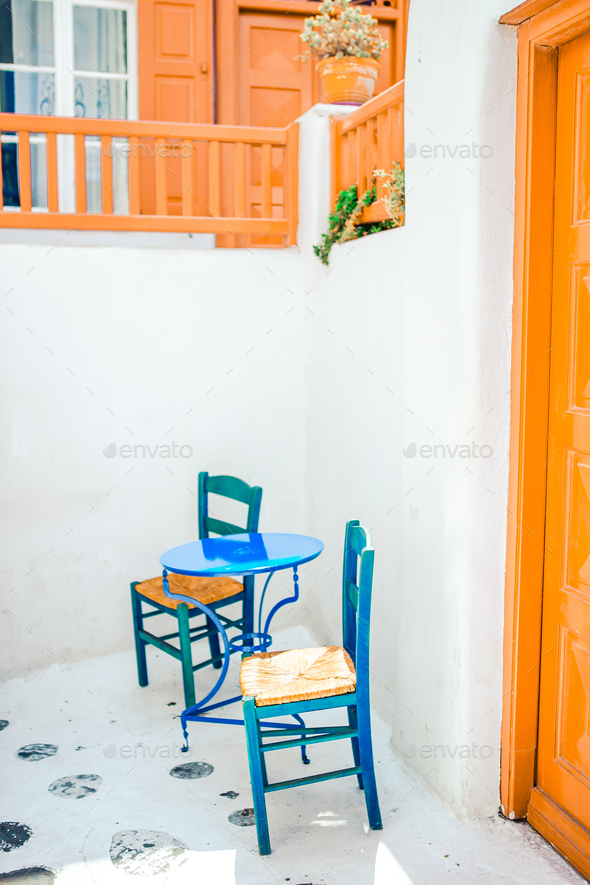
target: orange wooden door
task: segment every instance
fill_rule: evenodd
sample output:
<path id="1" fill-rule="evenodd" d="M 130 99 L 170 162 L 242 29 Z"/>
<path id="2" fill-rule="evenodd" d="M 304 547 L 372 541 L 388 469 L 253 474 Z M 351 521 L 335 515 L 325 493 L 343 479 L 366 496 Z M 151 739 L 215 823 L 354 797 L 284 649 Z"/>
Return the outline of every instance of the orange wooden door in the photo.
<path id="1" fill-rule="evenodd" d="M 320 99 L 319 80 L 313 62 L 297 60 L 305 48 L 298 36 L 303 29 L 304 17 L 275 14 L 254 14 L 242 12 L 239 18 L 240 35 L 239 48 L 240 76 L 240 123 L 245 125 L 285 127 Z"/>
<path id="2" fill-rule="evenodd" d="M 298 37 L 303 29 L 304 17 L 279 13 L 256 14 L 242 11 L 239 17 L 239 112 L 241 125 L 286 126 L 315 103 L 326 101 L 314 58 L 304 62 L 297 58 L 307 49 Z M 388 40 L 389 47 L 380 57 L 380 72 L 375 88 L 375 95 L 396 82 L 396 62 L 395 25 L 386 21 L 378 26 L 384 39 Z"/>
<path id="3" fill-rule="evenodd" d="M 590 37 L 587 33 L 559 49 L 555 203 L 554 258 L 547 493 L 537 781 L 529 806 L 529 820 L 579 868 L 590 870 Z"/>
<path id="4" fill-rule="evenodd" d="M 379 60 L 380 68 L 380 72 L 375 85 L 374 97 L 387 88 L 403 78 L 403 56 L 402 58 L 401 73 L 398 77 L 398 70 L 399 66 L 396 58 L 397 54 L 396 35 L 398 24 L 387 22 L 381 22 L 379 25 L 379 30 L 383 39 L 388 41 L 388 49 L 383 52 Z M 377 11 L 370 7 L 366 11 L 377 18 Z M 400 24 L 400 31 L 403 29 Z"/>
<path id="5" fill-rule="evenodd" d="M 239 18 L 239 93 L 240 124 L 257 126 L 286 127 L 302 113 L 319 100 L 319 80 L 312 64 L 296 57 L 302 55 L 302 45 L 299 35 L 303 27 L 304 17 L 273 13 L 263 14 L 241 12 Z M 247 214 L 257 218 L 265 215 L 262 196 L 262 169 L 265 162 L 271 161 L 271 218 L 283 217 L 284 196 L 284 174 L 281 149 L 272 148 L 264 158 L 261 147 L 252 147 L 247 149 Z M 248 240 L 249 245 L 281 246 L 281 237 L 253 237 Z"/>
<path id="6" fill-rule="evenodd" d="M 213 77 L 211 0 L 139 0 L 139 110 L 141 119 L 176 122 L 213 123 Z M 167 155 L 167 214 L 182 214 L 181 161 L 178 152 L 180 145 L 171 143 L 163 148 Z M 155 214 L 155 163 L 153 156 L 156 146 L 155 141 L 147 141 L 141 146 L 144 155 L 141 159 L 141 207 L 144 214 Z M 195 146 L 193 178 L 198 194 L 206 184 L 201 163 L 197 177 L 197 161 L 200 150 Z"/>

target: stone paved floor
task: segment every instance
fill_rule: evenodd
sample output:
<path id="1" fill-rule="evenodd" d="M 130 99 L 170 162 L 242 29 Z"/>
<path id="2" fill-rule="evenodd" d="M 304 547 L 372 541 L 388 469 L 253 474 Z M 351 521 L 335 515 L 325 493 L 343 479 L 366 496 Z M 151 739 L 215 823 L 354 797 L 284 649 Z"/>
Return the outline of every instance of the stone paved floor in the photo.
<path id="1" fill-rule="evenodd" d="M 149 661 L 151 684 L 146 690 L 137 687 L 134 654 L 128 653 L 50 670 L 3 686 L 0 719 L 9 721 L 0 734 L 3 788 L 0 803 L 0 881 L 92 885 L 145 881 L 158 885 L 274 885 L 278 883 L 321 885 L 436 885 L 449 882 L 504 885 L 556 885 L 583 881 L 529 826 L 495 819 L 456 821 L 392 752 L 388 742 L 391 729 L 374 719 L 374 738 L 384 831 L 367 833 L 364 802 L 353 778 L 272 794 L 268 800 L 273 855 L 263 859 L 257 854 L 255 829 L 247 810 L 252 806 L 243 729 L 234 726 L 192 725 L 190 757 L 180 753 L 181 737 L 179 721 L 182 699 L 178 667 L 173 660 L 152 650 Z M 311 748 L 311 769 L 349 764 L 349 750 L 344 742 Z M 302 767 L 296 750 L 272 755 L 270 777 L 301 776 Z M 197 762 L 186 772 L 198 777 L 171 777 L 171 768 Z M 228 680 L 228 695 L 237 693 L 237 660 Z M 28 869 L 32 871 L 19 877 L 5 874 Z M 202 687 L 210 682 L 210 674 L 200 675 Z"/>

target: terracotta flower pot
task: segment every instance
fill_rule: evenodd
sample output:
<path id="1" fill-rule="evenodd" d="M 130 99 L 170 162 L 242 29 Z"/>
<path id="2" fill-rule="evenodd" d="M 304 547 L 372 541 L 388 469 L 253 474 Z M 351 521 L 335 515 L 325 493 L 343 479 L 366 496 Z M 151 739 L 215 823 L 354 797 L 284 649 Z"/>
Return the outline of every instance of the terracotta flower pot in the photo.
<path id="1" fill-rule="evenodd" d="M 376 80 L 380 70 L 379 62 L 371 58 L 362 58 L 350 57 L 338 59 L 330 57 L 320 60 L 317 64 L 317 68 L 323 83 L 327 103 L 346 103 L 361 104 L 372 98 Z"/>

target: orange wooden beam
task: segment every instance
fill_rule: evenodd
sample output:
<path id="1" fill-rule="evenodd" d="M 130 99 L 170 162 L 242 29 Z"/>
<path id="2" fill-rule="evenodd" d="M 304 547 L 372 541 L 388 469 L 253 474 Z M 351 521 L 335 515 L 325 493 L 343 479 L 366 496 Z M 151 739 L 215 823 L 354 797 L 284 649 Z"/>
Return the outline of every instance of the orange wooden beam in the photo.
<path id="1" fill-rule="evenodd" d="M 115 215 L 37 212 L 5 212 L 0 212 L 0 228 L 25 228 L 67 230 L 101 230 L 134 231 L 178 232 L 227 234 L 228 233 L 246 233 L 260 235 L 288 235 L 289 223 L 287 219 L 186 216 L 178 215 Z"/>
<path id="2" fill-rule="evenodd" d="M 165 138 L 169 141 L 188 139 L 234 143 L 241 142 L 260 145 L 267 143 L 278 146 L 286 144 L 286 129 L 266 127 L 231 126 L 200 124 L 187 124 L 152 121 L 123 121 L 87 118 L 65 117 L 0 113 L 0 131 L 14 131 L 17 126 L 19 130 L 30 132 L 93 135 L 108 135 L 119 138 L 129 138 L 135 136 L 151 138 Z"/>

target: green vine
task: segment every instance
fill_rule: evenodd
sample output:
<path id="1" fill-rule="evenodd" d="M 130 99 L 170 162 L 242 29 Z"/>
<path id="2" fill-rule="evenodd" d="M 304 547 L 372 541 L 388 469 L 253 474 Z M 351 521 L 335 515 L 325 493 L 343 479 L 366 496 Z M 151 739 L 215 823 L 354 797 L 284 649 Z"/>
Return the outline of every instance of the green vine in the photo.
<path id="1" fill-rule="evenodd" d="M 383 186 L 389 190 L 384 200 L 385 206 L 390 218 L 384 221 L 362 224 L 360 220 L 364 207 L 376 202 L 377 197 L 375 185 L 367 189 L 359 200 L 358 195 L 358 188 L 356 184 L 341 191 L 337 197 L 335 209 L 329 216 L 329 224 L 328 233 L 322 235 L 322 243 L 313 247 L 314 253 L 325 265 L 329 264 L 330 250 L 335 243 L 342 243 L 374 233 L 404 225 L 405 207 L 404 182 L 404 173 L 399 163 L 394 163 L 391 172 L 386 173 L 382 170 L 376 170 L 377 177 L 386 179 Z"/>

